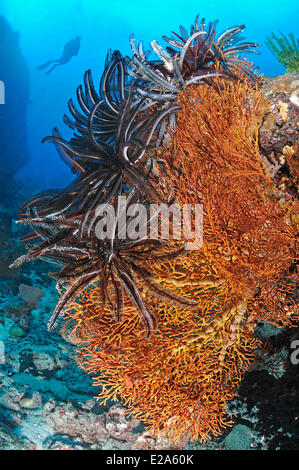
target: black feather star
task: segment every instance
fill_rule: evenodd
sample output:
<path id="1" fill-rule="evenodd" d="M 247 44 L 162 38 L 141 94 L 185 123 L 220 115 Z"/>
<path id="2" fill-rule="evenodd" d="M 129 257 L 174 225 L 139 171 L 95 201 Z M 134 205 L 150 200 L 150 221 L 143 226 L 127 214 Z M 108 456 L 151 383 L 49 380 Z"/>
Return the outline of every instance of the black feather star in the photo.
<path id="1" fill-rule="evenodd" d="M 191 26 L 189 35 L 184 27 L 180 26 L 180 34 L 173 32 L 173 37 L 162 37 L 169 44 L 165 49 L 155 40 L 151 42 L 151 47 L 154 53 L 158 56 L 159 60 L 151 61 L 147 59 L 148 53 L 144 52 L 141 41 L 137 50 L 133 35 L 130 40 L 133 57 L 126 59 L 132 75 L 138 84 L 137 89 L 141 96 L 149 98 L 158 102 L 166 102 L 175 101 L 181 89 L 193 84 L 201 82 L 207 82 L 215 76 L 222 76 L 232 79 L 236 79 L 234 56 L 243 52 L 252 53 L 257 53 L 258 44 L 247 42 L 243 42 L 240 33 L 245 27 L 245 25 L 229 28 L 216 39 L 216 26 L 218 21 L 211 22 L 206 25 L 204 17 L 200 22 L 197 14 L 194 25 Z M 249 79 L 255 80 L 255 75 L 244 69 L 243 71 Z"/>
<path id="2" fill-rule="evenodd" d="M 58 271 L 50 274 L 57 280 L 57 289 L 64 283 L 68 286 L 58 302 L 48 324 L 49 329 L 54 328 L 67 305 L 76 295 L 88 288 L 92 283 L 96 283 L 102 308 L 107 304 L 114 310 L 116 319 L 121 320 L 124 301 L 124 293 L 126 292 L 139 313 L 148 336 L 154 330 L 157 324 L 156 314 L 148 309 L 138 285 L 145 285 L 152 295 L 185 308 L 196 308 L 197 302 L 183 297 L 157 284 L 148 269 L 145 269 L 145 261 L 152 263 L 174 258 L 180 255 L 183 248 L 175 249 L 169 243 L 154 239 L 131 240 L 127 238 L 118 239 L 115 235 L 118 229 L 117 223 L 114 228 L 114 233 L 104 238 L 98 238 L 95 232 L 88 236 L 84 233 L 83 241 L 77 234 L 80 221 L 76 218 L 64 218 L 60 217 L 47 220 L 47 222 L 42 218 L 34 217 L 20 222 L 32 225 L 34 236 L 30 235 L 31 240 L 35 239 L 36 244 L 30 246 L 27 253 L 16 260 L 11 267 L 16 267 L 28 260 L 39 258 L 62 267 Z M 111 300 L 111 291 L 113 291 L 113 300 Z"/>
<path id="3" fill-rule="evenodd" d="M 85 72 L 84 89 L 80 86 L 77 90 L 77 96 L 81 111 L 69 100 L 69 109 L 74 121 L 64 116 L 64 122 L 77 133 L 69 142 L 62 139 L 55 128 L 52 137 L 46 137 L 43 141 L 54 142 L 59 153 L 78 175 L 74 182 L 64 189 L 39 195 L 22 207 L 20 223 L 30 225 L 34 231 L 22 240 L 32 242 L 27 247 L 27 253 L 16 260 L 10 267 L 17 267 L 26 261 L 38 258 L 63 267 L 53 275 L 59 283 L 67 283 L 68 287 L 59 300 L 48 326 L 52 329 L 70 300 L 93 282 L 98 282 L 103 306 L 109 297 L 107 286 L 113 284 L 117 319 L 121 317 L 122 300 L 125 290 L 139 311 L 148 334 L 155 328 L 157 318 L 147 308 L 137 286 L 141 278 L 153 294 L 185 306 L 195 304 L 157 285 L 142 265 L 143 259 L 162 259 L 179 254 L 181 250 L 169 250 L 169 246 L 157 240 L 144 240 L 139 242 L 128 240 L 118 240 L 114 233 L 110 239 L 102 240 L 97 238 L 93 229 L 97 220 L 96 208 L 100 205 L 117 204 L 117 197 L 126 194 L 124 187 L 129 187 L 129 198 L 136 202 L 144 201 L 146 197 L 160 201 L 159 195 L 147 178 L 149 172 L 144 162 L 147 157 L 146 153 L 157 139 L 155 132 L 157 128 L 166 129 L 166 124 L 162 125 L 169 115 L 180 108 L 174 104 L 156 109 L 151 101 L 137 96 L 126 72 L 125 63 L 118 51 L 108 55 L 98 95 L 93 84 L 90 71 Z"/>
<path id="4" fill-rule="evenodd" d="M 76 107 L 71 99 L 68 104 L 73 120 L 64 115 L 64 122 L 72 129 L 78 132 L 69 142 L 60 137 L 56 127 L 52 136 L 44 138 L 43 142 L 54 142 L 59 153 L 75 172 L 79 173 L 75 181 L 64 190 L 46 194 L 35 198 L 21 209 L 21 216 L 26 218 L 26 209 L 30 206 L 34 206 L 40 214 L 49 217 L 65 214 L 75 216 L 83 216 L 80 232 L 82 234 L 85 224 L 98 204 L 108 203 L 126 186 L 159 201 L 159 195 L 148 179 L 148 169 L 146 153 L 151 147 L 157 126 L 166 128 L 165 122 L 170 114 L 178 111 L 179 107 L 173 103 L 160 109 L 154 109 L 152 103 L 135 95 L 134 83 L 129 80 L 124 61 L 119 52 L 115 51 L 112 55 L 108 54 L 100 86 L 100 92 L 97 93 L 93 84 L 90 71 L 86 71 L 84 79 L 85 87 L 79 86 L 77 90 L 77 97 L 81 112 Z"/>

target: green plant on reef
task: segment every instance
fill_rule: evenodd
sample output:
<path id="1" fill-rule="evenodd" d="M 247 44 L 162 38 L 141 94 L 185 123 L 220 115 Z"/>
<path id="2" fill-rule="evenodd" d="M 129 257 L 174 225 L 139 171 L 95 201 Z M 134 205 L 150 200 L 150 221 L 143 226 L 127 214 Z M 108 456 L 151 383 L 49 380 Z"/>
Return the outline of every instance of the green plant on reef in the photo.
<path id="1" fill-rule="evenodd" d="M 293 33 L 289 33 L 289 38 L 284 35 L 285 34 L 280 33 L 281 37 L 277 37 L 273 32 L 271 37 L 267 38 L 266 45 L 270 50 L 276 57 L 281 64 L 286 67 L 286 72 L 289 73 L 295 72 L 299 72 L 299 39 L 296 40 Z"/>

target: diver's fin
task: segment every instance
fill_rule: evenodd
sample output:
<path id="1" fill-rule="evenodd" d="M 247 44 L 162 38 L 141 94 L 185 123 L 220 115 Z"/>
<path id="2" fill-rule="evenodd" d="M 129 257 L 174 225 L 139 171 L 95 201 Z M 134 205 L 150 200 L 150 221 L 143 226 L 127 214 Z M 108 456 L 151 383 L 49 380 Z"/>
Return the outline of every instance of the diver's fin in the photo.
<path id="1" fill-rule="evenodd" d="M 55 63 L 57 64 L 54 64 L 52 68 L 48 71 L 46 73 L 47 76 L 50 72 L 52 72 L 58 65 L 62 65 L 59 63 Z"/>
<path id="2" fill-rule="evenodd" d="M 42 70 L 44 69 L 52 63 L 56 61 L 54 60 L 50 60 L 48 61 L 44 64 L 41 65 L 37 67 L 37 70 Z"/>

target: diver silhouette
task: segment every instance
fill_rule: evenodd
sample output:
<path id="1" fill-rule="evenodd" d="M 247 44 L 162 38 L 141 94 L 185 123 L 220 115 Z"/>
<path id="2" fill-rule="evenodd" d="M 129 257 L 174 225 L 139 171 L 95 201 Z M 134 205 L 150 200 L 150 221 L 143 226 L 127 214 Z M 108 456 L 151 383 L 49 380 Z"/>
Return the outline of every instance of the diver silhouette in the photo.
<path id="1" fill-rule="evenodd" d="M 77 56 L 80 48 L 80 44 L 81 38 L 82 37 L 78 36 L 76 38 L 72 40 L 65 44 L 63 52 L 61 58 L 56 60 L 50 60 L 36 68 L 39 70 L 43 70 L 44 69 L 53 63 L 55 64 L 46 72 L 47 75 L 51 72 L 58 66 L 63 65 L 69 62 L 73 56 Z"/>

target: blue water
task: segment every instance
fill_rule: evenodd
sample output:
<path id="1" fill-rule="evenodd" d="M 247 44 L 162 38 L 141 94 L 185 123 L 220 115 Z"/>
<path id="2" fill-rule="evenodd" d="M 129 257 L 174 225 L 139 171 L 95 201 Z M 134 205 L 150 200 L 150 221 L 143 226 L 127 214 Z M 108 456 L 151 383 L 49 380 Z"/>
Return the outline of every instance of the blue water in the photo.
<path id="1" fill-rule="evenodd" d="M 118 49 L 124 54 L 130 54 L 129 35 L 133 32 L 138 40 L 143 39 L 146 47 L 153 38 L 160 41 L 162 35 L 169 35 L 172 30 L 177 31 L 180 24 L 184 25 L 188 30 L 197 13 L 208 21 L 219 19 L 217 31 L 221 33 L 226 28 L 244 23 L 246 25 L 245 36 L 249 41 L 261 43 L 260 56 L 252 55 L 250 57 L 265 76 L 273 76 L 285 73 L 284 69 L 265 46 L 265 39 L 273 32 L 293 33 L 298 37 L 298 0 L 255 0 L 249 1 L 235 0 L 231 1 L 213 0 L 202 2 L 195 0 L 182 1 L 168 0 L 153 0 L 149 2 L 117 0 L 28 0 L 1 0 L 0 13 L 6 17 L 12 28 L 20 34 L 20 46 L 28 65 L 30 77 L 30 103 L 27 115 L 28 145 L 31 159 L 17 174 L 16 178 L 26 184 L 31 184 L 37 190 L 63 186 L 74 177 L 58 156 L 53 145 L 40 143 L 43 137 L 51 134 L 52 128 L 57 125 L 63 136 L 68 137 L 70 131 L 62 122 L 63 115 L 67 110 L 67 101 L 75 95 L 76 87 L 82 82 L 84 71 L 91 67 L 95 83 L 99 80 L 108 48 Z M 56 69 L 48 76 L 37 70 L 37 66 L 48 60 L 60 57 L 65 43 L 79 34 L 82 38 L 81 48 L 78 56 L 73 58 L 69 63 Z"/>

